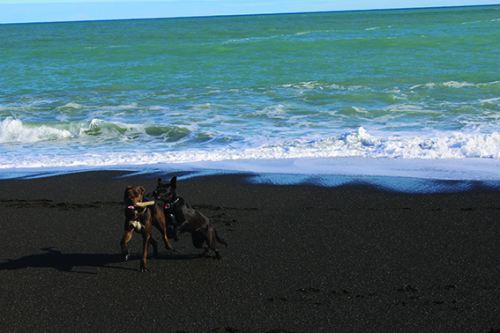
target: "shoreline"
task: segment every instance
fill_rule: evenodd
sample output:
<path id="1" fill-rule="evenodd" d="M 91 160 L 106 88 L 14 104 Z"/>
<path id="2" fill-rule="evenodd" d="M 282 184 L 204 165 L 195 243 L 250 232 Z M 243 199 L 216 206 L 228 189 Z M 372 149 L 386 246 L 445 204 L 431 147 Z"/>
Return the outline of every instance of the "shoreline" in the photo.
<path id="1" fill-rule="evenodd" d="M 0 222 L 2 249 L 0 256 L 0 312 L 0 332 L 39 331 L 121 331 L 140 330 L 174 332 L 358 332 L 368 329 L 377 332 L 465 331 L 486 332 L 500 330 L 500 229 L 498 218 L 500 191 L 474 187 L 463 192 L 416 194 L 388 191 L 364 184 L 327 187 L 308 185 L 275 185 L 250 183 L 244 176 L 236 174 L 178 178 L 178 193 L 210 219 L 230 247 L 220 247 L 221 260 L 196 258 L 201 251 L 194 248 L 186 234 L 177 242 L 170 240 L 176 251 L 168 252 L 159 242 L 159 255 L 156 260 L 148 259 L 149 273 L 138 273 L 142 240 L 136 233 L 129 244 L 132 254 L 130 261 L 123 261 L 118 247 L 123 231 L 123 191 L 127 185 L 144 185 L 149 192 L 154 189 L 158 177 L 168 181 L 174 174 L 136 174 L 125 171 L 95 171 L 24 180 L 12 179 L 1 180 L 0 208 L 5 216 Z M 153 230 L 152 236 L 159 239 L 159 233 Z"/>
<path id="2" fill-rule="evenodd" d="M 497 171 L 500 167 L 500 160 L 479 158 L 475 159 L 389 159 L 354 157 L 339 157 L 335 158 L 305 158 L 205 161 L 185 163 L 143 164 L 99 166 L 79 166 L 0 169 L 0 180 L 19 179 L 32 179 L 90 172 L 128 172 L 131 176 L 146 177 L 158 174 L 182 174 L 185 178 L 227 175 L 233 175 L 246 178 L 248 182 L 258 184 L 287 185 L 306 185 L 326 187 L 337 187 L 351 185 L 373 186 L 385 190 L 398 192 L 415 193 L 459 192 L 478 187 L 494 190 L 500 189 L 500 175 Z"/>

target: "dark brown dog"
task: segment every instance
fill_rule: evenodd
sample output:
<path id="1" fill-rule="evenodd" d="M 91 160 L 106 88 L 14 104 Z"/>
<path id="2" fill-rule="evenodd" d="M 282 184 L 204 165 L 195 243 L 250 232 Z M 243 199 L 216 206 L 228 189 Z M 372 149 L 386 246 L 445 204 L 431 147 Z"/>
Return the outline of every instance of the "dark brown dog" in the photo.
<path id="1" fill-rule="evenodd" d="M 178 228 L 180 232 L 191 232 L 193 244 L 196 248 L 206 248 L 202 255 L 205 256 L 211 248 L 215 253 L 215 258 L 220 259 L 221 257 L 216 246 L 216 242 L 229 246 L 226 242 L 218 236 L 216 229 L 210 223 L 209 219 L 201 213 L 190 207 L 183 198 L 179 197 L 176 192 L 176 177 L 173 177 L 170 182 L 163 182 L 159 178 L 157 187 L 153 194 L 157 200 L 165 201 L 164 212 L 166 217 L 173 215 L 175 224 L 174 231 Z"/>
<path id="2" fill-rule="evenodd" d="M 153 247 L 155 257 L 157 254 L 157 242 L 151 236 L 152 226 L 155 226 L 162 234 L 165 246 L 169 250 L 173 249 L 167 238 L 165 218 L 162 207 L 158 205 L 153 201 L 145 201 L 144 195 L 145 191 L 144 186 L 127 186 L 124 195 L 124 200 L 126 205 L 125 214 L 124 234 L 120 243 L 124 259 L 128 260 L 130 254 L 127 243 L 131 238 L 134 231 L 142 234 L 143 240 L 143 253 L 139 271 L 143 272 L 147 271 L 146 262 L 149 242 Z"/>

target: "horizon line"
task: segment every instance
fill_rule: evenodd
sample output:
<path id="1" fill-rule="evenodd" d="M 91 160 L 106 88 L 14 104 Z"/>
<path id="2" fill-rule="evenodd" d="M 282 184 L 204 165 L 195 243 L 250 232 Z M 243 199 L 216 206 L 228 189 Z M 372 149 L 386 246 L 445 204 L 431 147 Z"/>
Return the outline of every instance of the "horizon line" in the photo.
<path id="1" fill-rule="evenodd" d="M 364 9 L 342 10 L 315 11 L 307 12 L 258 13 L 252 14 L 227 14 L 202 16 L 198 15 L 192 16 L 181 16 L 161 17 L 139 18 L 102 19 L 88 20 L 77 20 L 45 21 L 19 22 L 15 23 L 0 23 L 0 26 L 11 25 L 34 24 L 50 24 L 73 23 L 98 22 L 130 21 L 147 20 L 167 20 L 184 19 L 213 18 L 236 17 L 274 16 L 285 15 L 296 15 L 315 14 L 338 13 L 374 12 L 391 11 L 402 11 L 440 9 L 452 9 L 478 7 L 500 7 L 500 4 L 486 4 L 482 5 L 457 5 L 428 7 L 430 6 L 422 7 L 388 8 L 380 9 Z"/>

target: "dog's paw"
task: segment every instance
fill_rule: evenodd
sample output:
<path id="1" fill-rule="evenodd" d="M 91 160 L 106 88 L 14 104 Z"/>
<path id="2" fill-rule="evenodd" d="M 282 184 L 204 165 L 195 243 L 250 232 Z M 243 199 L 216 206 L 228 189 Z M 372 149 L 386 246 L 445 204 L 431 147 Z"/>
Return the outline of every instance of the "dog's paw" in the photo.
<path id="1" fill-rule="evenodd" d="M 144 272 L 148 272 L 148 269 L 144 267 L 140 267 L 142 268 L 139 268 L 139 272 L 142 272 L 140 273 Z"/>

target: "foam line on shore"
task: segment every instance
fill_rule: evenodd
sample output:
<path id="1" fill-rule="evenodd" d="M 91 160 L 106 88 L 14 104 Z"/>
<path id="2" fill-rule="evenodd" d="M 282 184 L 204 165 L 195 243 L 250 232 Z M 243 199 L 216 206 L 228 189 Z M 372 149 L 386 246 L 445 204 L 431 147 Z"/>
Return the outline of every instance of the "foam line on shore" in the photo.
<path id="1" fill-rule="evenodd" d="M 354 158 L 315 158 L 311 159 L 244 160 L 232 161 L 209 161 L 194 163 L 176 163 L 145 165 L 128 165 L 86 168 L 80 167 L 17 169 L 4 170 L 0 175 L 0 179 L 31 179 L 56 176 L 87 171 L 125 171 L 126 173 L 118 177 L 141 176 L 147 178 L 159 176 L 163 178 L 167 175 L 178 175 L 180 179 L 230 174 L 239 175 L 247 182 L 257 184 L 286 185 L 310 185 L 326 187 L 336 187 L 348 185 L 358 185 L 372 187 L 395 192 L 418 193 L 459 192 L 480 187 L 486 189 L 500 189 L 500 176 L 496 171 L 500 165 L 500 161 L 494 160 L 406 160 Z"/>

